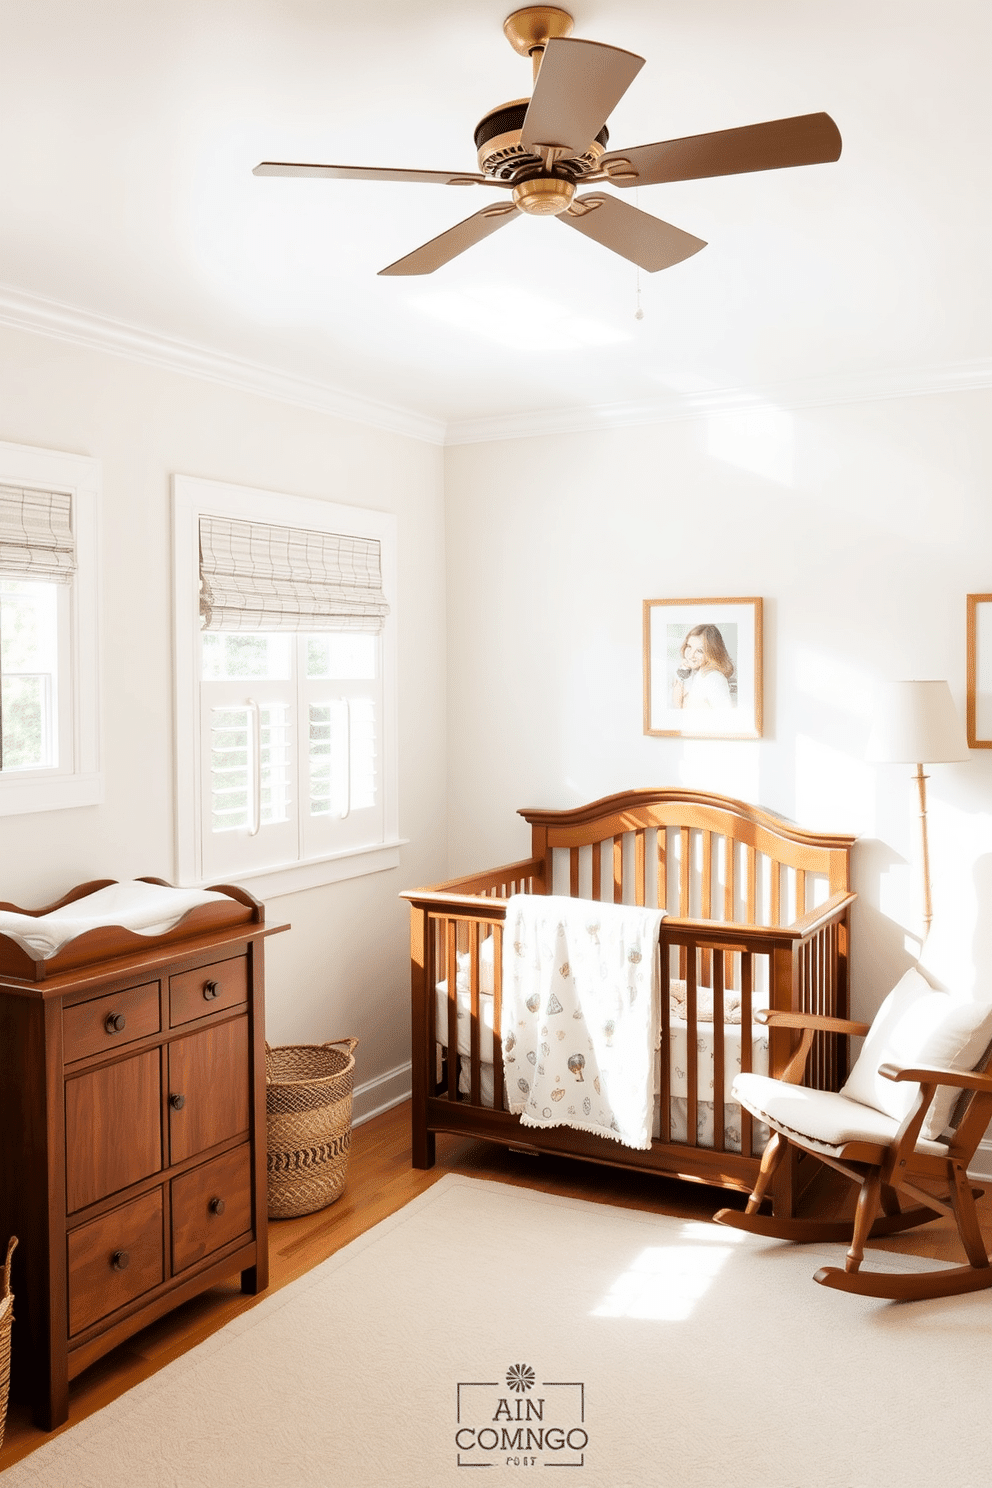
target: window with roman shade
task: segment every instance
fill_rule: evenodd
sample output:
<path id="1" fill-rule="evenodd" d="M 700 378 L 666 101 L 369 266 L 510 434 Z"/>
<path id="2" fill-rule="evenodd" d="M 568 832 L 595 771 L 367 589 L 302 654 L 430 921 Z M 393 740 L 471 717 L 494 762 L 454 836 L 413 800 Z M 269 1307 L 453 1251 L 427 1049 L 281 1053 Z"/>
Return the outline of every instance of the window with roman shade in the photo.
<path id="1" fill-rule="evenodd" d="M 92 804 L 101 796 L 98 749 L 97 524 L 100 478 L 100 463 L 86 456 L 0 443 L 0 815 Z"/>
<path id="2" fill-rule="evenodd" d="M 199 521 L 200 559 L 200 611 L 206 630 L 294 631 L 298 632 L 355 631 L 379 634 L 388 611 L 382 588 L 380 543 L 378 539 L 207 516 Z"/>
<path id="3" fill-rule="evenodd" d="M 0 575 L 70 584 L 76 569 L 75 543 L 72 528 L 72 499 L 68 493 L 39 490 L 0 484 Z"/>
<path id="4" fill-rule="evenodd" d="M 395 519 L 387 514 L 176 476 L 177 566 L 177 663 L 190 656 L 196 759 L 180 769 L 180 874 L 185 882 L 261 877 L 306 868 L 305 883 L 352 875 L 344 861 L 380 866 L 383 847 L 395 836 L 395 734 L 392 669 L 395 646 L 388 592 L 395 583 Z M 195 825 L 183 809 L 184 779 L 196 790 Z M 180 551 L 196 562 L 193 587 L 180 566 Z M 182 729 L 186 712 L 182 692 L 177 694 L 177 725 Z"/>

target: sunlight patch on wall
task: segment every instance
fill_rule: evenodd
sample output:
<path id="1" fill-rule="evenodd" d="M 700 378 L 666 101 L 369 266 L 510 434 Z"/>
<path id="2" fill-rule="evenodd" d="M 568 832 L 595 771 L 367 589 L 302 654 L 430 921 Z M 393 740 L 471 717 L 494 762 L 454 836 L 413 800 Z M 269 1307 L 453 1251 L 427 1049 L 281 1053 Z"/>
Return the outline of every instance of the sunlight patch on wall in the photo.
<path id="1" fill-rule="evenodd" d="M 813 829 L 854 833 L 860 836 L 873 835 L 876 829 L 876 769 L 848 751 L 838 749 L 806 734 L 797 733 L 795 744 L 795 814 L 797 821 Z"/>
<path id="2" fill-rule="evenodd" d="M 745 1239 L 743 1235 L 725 1231 L 715 1232 L 712 1226 L 700 1223 L 687 1223 L 680 1228 L 680 1237 L 685 1244 L 645 1248 L 614 1282 L 606 1295 L 589 1315 L 596 1317 L 620 1317 L 659 1321 L 680 1321 L 689 1317 L 700 1299 L 705 1295 L 733 1252 L 734 1245 Z"/>
<path id="3" fill-rule="evenodd" d="M 757 741 L 727 740 L 687 739 L 682 741 L 682 755 L 679 765 L 679 782 L 687 788 L 714 791 L 746 801 L 758 801 L 760 797 L 760 745 Z"/>
<path id="4" fill-rule="evenodd" d="M 753 411 L 712 416 L 707 421 L 706 450 L 711 458 L 751 472 L 783 486 L 793 486 L 795 476 L 794 419 L 792 413 L 772 408 L 761 408 Z"/>
<path id="5" fill-rule="evenodd" d="M 918 895 L 916 891 L 916 876 L 919 870 L 915 864 L 896 863 L 880 874 L 878 890 L 878 905 L 880 913 L 908 932 L 916 932 L 917 928 L 914 922 L 918 917 Z"/>
<path id="6" fill-rule="evenodd" d="M 507 348 L 530 352 L 575 350 L 633 340 L 633 332 L 578 313 L 570 306 L 516 289 L 509 301 L 504 288 L 493 285 L 478 286 L 447 290 L 439 289 L 409 298 L 409 306 L 425 315 Z"/>
<path id="7" fill-rule="evenodd" d="M 793 653 L 793 679 L 795 688 L 835 707 L 864 719 L 866 737 L 878 683 L 876 675 L 835 654 L 806 646 L 797 646 Z"/>

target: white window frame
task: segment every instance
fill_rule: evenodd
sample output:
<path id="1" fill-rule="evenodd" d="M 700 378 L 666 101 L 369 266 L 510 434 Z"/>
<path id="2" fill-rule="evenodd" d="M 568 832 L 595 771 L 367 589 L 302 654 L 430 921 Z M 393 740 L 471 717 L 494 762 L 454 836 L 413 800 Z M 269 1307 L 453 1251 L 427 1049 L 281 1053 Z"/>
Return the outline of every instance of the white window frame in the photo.
<path id="1" fill-rule="evenodd" d="M 202 763 L 199 670 L 199 517 L 215 516 L 374 538 L 381 543 L 383 589 L 391 609 L 381 636 L 383 679 L 383 765 L 380 781 L 383 797 L 383 841 L 228 876 L 232 882 L 243 884 L 262 899 L 399 867 L 401 840 L 398 834 L 398 781 L 396 575 L 396 519 L 394 514 L 175 474 L 173 478 L 176 767 L 177 820 L 177 882 L 184 886 L 204 885 L 202 835 L 204 828 L 201 785 Z"/>
<path id="2" fill-rule="evenodd" d="M 60 728 L 60 753 L 58 767 L 0 772 L 0 817 L 4 816 L 96 805 L 103 800 L 103 782 L 100 764 L 99 633 L 99 510 L 102 478 L 100 460 L 64 452 L 0 442 L 0 483 L 68 493 L 72 500 L 72 517 L 77 569 L 63 599 L 60 595 L 60 612 L 68 611 L 68 639 L 64 654 L 61 645 L 58 684 L 58 715 L 68 726 Z M 29 575 L 10 574 L 15 579 Z"/>

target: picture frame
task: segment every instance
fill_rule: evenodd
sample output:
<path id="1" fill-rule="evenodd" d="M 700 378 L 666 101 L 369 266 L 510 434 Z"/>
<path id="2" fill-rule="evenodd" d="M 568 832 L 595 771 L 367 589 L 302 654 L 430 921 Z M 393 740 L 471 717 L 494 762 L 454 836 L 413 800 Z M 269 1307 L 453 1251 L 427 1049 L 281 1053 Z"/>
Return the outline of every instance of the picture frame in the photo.
<path id="1" fill-rule="evenodd" d="M 992 748 L 992 593 L 967 595 L 967 672 L 966 725 L 968 746 L 975 749 Z"/>
<path id="2" fill-rule="evenodd" d="M 658 737 L 758 739 L 762 736 L 762 599 L 758 597 L 651 599 L 643 600 L 643 684 L 644 734 Z"/>

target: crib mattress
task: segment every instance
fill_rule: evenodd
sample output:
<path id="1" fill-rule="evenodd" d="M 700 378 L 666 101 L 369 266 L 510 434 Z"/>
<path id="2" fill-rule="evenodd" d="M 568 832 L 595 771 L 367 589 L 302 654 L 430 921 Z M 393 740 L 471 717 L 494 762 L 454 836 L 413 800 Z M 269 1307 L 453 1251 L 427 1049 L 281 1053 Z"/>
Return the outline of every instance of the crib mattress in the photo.
<path id="1" fill-rule="evenodd" d="M 672 1012 L 669 1032 L 670 1068 L 669 1102 L 671 1141 L 688 1141 L 688 1084 L 690 1032 L 687 1022 Z M 695 1044 L 697 1067 L 697 1112 L 695 1144 L 713 1148 L 715 1135 L 714 1070 L 715 1031 L 713 1024 L 700 1021 L 696 1025 Z M 727 1151 L 741 1152 L 741 1108 L 731 1095 L 732 1082 L 742 1068 L 742 1025 L 723 1024 L 724 1076 L 724 1144 Z M 492 1109 L 494 1098 L 493 1057 L 493 993 L 479 990 L 480 1103 Z M 471 1095 L 470 1057 L 471 1019 L 470 991 L 456 982 L 457 1040 L 459 1059 L 458 1089 L 463 1096 Z M 763 1025 L 751 1025 L 751 1072 L 768 1073 L 768 1031 Z M 447 1048 L 449 1036 L 447 982 L 436 984 L 436 1042 Z M 661 1134 L 661 1048 L 655 1054 L 655 1109 L 652 1135 L 657 1141 Z M 758 1151 L 768 1139 L 767 1129 L 756 1127 L 753 1139 Z M 479 973 L 484 986 L 485 967 Z"/>
<path id="2" fill-rule="evenodd" d="M 688 1098 L 689 1042 L 689 1025 L 673 1012 L 670 1019 L 669 1043 L 671 1054 L 670 1095 Z M 696 1026 L 697 1091 L 699 1099 L 708 1098 L 713 1092 L 715 1033 L 714 1024 L 698 1021 Z M 741 1047 L 741 1024 L 723 1024 L 724 1072 L 724 1099 L 729 1101 L 732 1082 L 742 1068 Z M 491 1066 L 493 1061 L 493 996 L 487 992 L 479 992 L 479 1056 L 482 1064 Z M 459 989 L 456 994 L 458 1052 L 466 1061 L 471 1055 L 471 1004 L 469 991 Z M 443 980 L 436 985 L 436 1015 L 435 1030 L 437 1042 L 447 1048 L 449 1035 L 449 1020 L 447 984 Z M 752 1073 L 768 1073 L 768 1033 L 764 1026 L 752 1024 Z M 660 1092 L 660 1056 L 656 1054 L 655 1091 Z"/>

